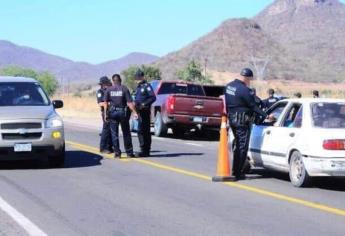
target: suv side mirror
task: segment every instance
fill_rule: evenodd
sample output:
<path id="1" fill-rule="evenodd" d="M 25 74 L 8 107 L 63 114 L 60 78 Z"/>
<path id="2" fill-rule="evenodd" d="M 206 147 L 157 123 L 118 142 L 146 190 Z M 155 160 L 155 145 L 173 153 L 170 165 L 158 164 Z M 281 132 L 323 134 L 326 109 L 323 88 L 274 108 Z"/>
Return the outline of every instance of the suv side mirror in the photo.
<path id="1" fill-rule="evenodd" d="M 53 106 L 55 109 L 62 108 L 64 104 L 63 105 L 63 101 L 59 100 L 55 100 L 53 101 L 52 102 Z"/>

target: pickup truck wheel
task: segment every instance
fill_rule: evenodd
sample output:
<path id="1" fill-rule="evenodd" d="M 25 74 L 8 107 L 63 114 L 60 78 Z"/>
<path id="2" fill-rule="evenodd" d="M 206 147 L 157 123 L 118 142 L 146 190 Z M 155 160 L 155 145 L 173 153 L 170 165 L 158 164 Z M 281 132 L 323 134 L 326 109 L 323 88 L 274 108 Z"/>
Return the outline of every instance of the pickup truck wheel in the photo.
<path id="1" fill-rule="evenodd" d="M 160 112 L 157 112 L 155 117 L 154 124 L 154 135 L 158 137 L 166 136 L 167 134 L 168 129 L 166 125 L 163 121 L 162 116 Z"/>
<path id="2" fill-rule="evenodd" d="M 291 183 L 296 187 L 307 187 L 310 183 L 311 178 L 310 177 L 307 172 L 305 166 L 303 162 L 302 156 L 298 151 L 294 151 L 291 156 L 290 164 L 290 168 L 289 173 Z"/>

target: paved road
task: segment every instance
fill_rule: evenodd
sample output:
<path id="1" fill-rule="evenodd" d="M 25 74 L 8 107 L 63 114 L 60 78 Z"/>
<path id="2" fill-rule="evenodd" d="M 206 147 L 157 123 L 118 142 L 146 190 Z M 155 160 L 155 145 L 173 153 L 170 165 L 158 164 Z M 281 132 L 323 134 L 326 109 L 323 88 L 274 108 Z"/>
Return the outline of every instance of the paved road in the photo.
<path id="1" fill-rule="evenodd" d="M 291 186 L 286 175 L 258 170 L 247 180 L 236 183 L 213 183 L 209 180 L 214 175 L 217 152 L 217 142 L 193 138 L 186 140 L 180 140 L 169 138 L 153 140 L 153 154 L 152 158 L 115 160 L 108 156 L 101 157 L 97 152 L 98 133 L 96 128 L 66 124 L 66 138 L 68 142 L 67 160 L 63 169 L 46 169 L 44 163 L 21 162 L 1 163 L 0 180 L 0 235 L 23 235 L 27 232 L 53 235 L 239 235 L 345 235 L 345 183 L 343 179 L 336 180 L 318 181 L 312 188 L 298 189 Z M 14 210 L 21 215 L 14 220 L 9 216 Z M 13 208 L 3 208 L 5 203 Z M 137 147 L 137 137 L 133 142 Z"/>

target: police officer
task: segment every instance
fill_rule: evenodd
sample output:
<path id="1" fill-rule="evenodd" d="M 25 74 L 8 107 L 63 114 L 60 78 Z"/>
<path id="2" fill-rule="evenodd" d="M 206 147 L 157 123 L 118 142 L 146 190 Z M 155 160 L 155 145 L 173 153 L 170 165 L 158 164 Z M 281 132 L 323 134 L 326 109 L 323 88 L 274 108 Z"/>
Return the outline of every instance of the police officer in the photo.
<path id="1" fill-rule="evenodd" d="M 107 88 L 111 86 L 112 84 L 109 78 L 105 76 L 101 77 L 99 82 L 100 88 L 96 93 L 97 99 L 97 103 L 99 104 L 101 111 L 102 119 L 103 123 L 100 142 L 100 152 L 103 153 L 109 154 L 113 152 L 110 128 L 110 124 L 104 119 L 105 115 L 104 102 L 104 96 L 107 89 Z"/>
<path id="2" fill-rule="evenodd" d="M 132 139 L 131 134 L 129 121 L 131 116 L 131 112 L 130 108 L 129 108 L 126 103 L 125 112 L 125 119 L 123 119 L 120 123 L 121 128 L 123 137 L 124 144 L 127 155 L 127 156 L 132 157 L 134 157 L 133 150 Z M 112 77 L 113 84 L 116 85 L 120 85 L 122 84 L 122 80 L 120 75 L 118 74 L 114 74 Z"/>
<path id="3" fill-rule="evenodd" d="M 319 98 L 319 91 L 317 90 L 313 90 L 312 92 L 313 98 Z"/>
<path id="4" fill-rule="evenodd" d="M 279 100 L 278 98 L 274 96 L 275 94 L 275 93 L 274 89 L 270 88 L 268 91 L 268 98 L 263 100 L 264 107 L 263 108 L 267 110 L 268 109 Z"/>
<path id="5" fill-rule="evenodd" d="M 135 74 L 135 78 L 138 83 L 135 93 L 135 105 L 137 110 L 139 114 L 139 121 L 138 136 L 141 150 L 137 157 L 146 157 L 150 156 L 151 144 L 152 141 L 150 128 L 151 126 L 151 118 L 150 120 L 151 112 L 151 105 L 155 102 L 156 98 L 153 89 L 149 83 L 145 80 L 144 76 L 144 72 L 139 69 Z"/>
<path id="6" fill-rule="evenodd" d="M 236 79 L 228 84 L 225 88 L 225 97 L 227 112 L 231 129 L 235 138 L 234 142 L 234 147 L 233 174 L 237 180 L 244 178 L 243 168 L 247 157 L 247 155 L 250 137 L 250 129 L 255 113 L 259 114 L 265 119 L 268 115 L 260 109 L 255 102 L 255 99 L 252 92 L 249 87 L 250 82 L 253 78 L 253 73 L 251 69 L 246 68 L 241 71 L 240 79 Z"/>
<path id="7" fill-rule="evenodd" d="M 119 142 L 119 125 L 121 124 L 123 131 L 124 144 L 126 151 L 128 157 L 134 157 L 132 141 L 131 134 L 129 130 L 129 124 L 128 126 L 128 130 L 126 124 L 127 120 L 126 109 L 127 105 L 133 112 L 135 118 L 139 118 L 138 117 L 136 110 L 129 91 L 127 87 L 121 84 L 121 78 L 118 74 L 117 76 L 113 76 L 113 86 L 107 89 L 105 96 L 105 109 L 109 108 L 106 114 L 106 120 L 109 120 L 110 124 L 111 134 L 115 156 L 115 158 L 121 158 L 121 152 Z"/>
<path id="8" fill-rule="evenodd" d="M 302 98 L 302 94 L 300 92 L 296 92 L 294 95 L 295 98 Z"/>

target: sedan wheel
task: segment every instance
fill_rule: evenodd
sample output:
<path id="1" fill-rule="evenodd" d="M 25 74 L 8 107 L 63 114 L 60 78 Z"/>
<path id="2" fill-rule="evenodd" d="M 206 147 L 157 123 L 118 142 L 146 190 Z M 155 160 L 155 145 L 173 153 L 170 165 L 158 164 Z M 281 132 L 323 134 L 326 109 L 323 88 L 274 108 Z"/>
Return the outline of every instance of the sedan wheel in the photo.
<path id="1" fill-rule="evenodd" d="M 310 178 L 306 170 L 303 162 L 302 155 L 297 151 L 296 151 L 292 153 L 290 163 L 290 169 L 289 174 L 291 182 L 295 187 L 304 187 L 308 186 L 310 182 Z"/>

